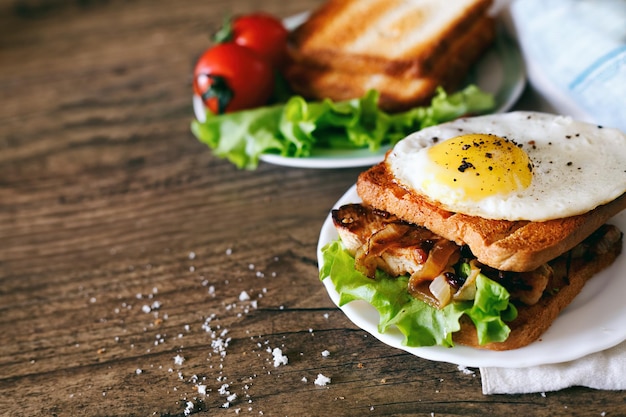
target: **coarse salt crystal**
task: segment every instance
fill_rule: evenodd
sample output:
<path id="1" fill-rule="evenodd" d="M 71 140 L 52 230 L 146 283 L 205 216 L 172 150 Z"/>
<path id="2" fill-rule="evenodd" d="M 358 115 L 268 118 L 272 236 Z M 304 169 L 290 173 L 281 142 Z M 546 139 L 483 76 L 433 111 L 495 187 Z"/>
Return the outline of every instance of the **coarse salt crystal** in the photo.
<path id="1" fill-rule="evenodd" d="M 324 357 L 328 357 L 330 354 L 331 353 L 327 350 L 323 350 L 325 351 L 322 351 L 321 355 Z"/>
<path id="2" fill-rule="evenodd" d="M 279 348 L 274 348 L 272 352 L 273 358 L 274 367 L 277 367 L 281 365 L 286 365 L 288 362 L 288 358 L 285 354 L 284 356 L 282 350 Z"/>
<path id="3" fill-rule="evenodd" d="M 183 356 L 177 354 L 174 358 L 174 363 L 177 365 L 182 365 L 184 363 L 185 359 Z"/>
<path id="4" fill-rule="evenodd" d="M 332 380 L 328 377 L 320 373 L 321 374 L 318 374 L 314 382 L 315 385 L 320 386 L 324 386 L 330 383 L 331 381 Z"/>
<path id="5" fill-rule="evenodd" d="M 222 384 L 218 390 L 218 393 L 221 395 L 226 395 L 230 394 L 230 393 L 228 389 L 229 388 L 229 384 L 225 384 L 227 383 L 223 384 Z"/>
<path id="6" fill-rule="evenodd" d="M 239 296 L 239 300 L 242 301 L 246 301 L 250 300 L 250 296 L 249 295 L 246 291 L 242 291 Z"/>
<path id="7" fill-rule="evenodd" d="M 474 371 L 464 366 L 460 365 L 458 366 L 458 370 L 462 372 L 463 374 L 468 375 L 474 375 L 475 373 Z"/>
<path id="8" fill-rule="evenodd" d="M 188 401 L 184 410 L 184 415 L 186 416 L 190 415 L 193 411 L 195 407 L 193 402 L 189 401 Z"/>

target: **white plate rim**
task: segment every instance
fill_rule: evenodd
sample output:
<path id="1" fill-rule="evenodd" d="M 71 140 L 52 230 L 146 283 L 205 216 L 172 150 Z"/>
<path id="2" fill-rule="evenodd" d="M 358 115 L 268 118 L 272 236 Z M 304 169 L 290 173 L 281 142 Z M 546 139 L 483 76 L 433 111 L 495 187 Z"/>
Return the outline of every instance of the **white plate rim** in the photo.
<path id="1" fill-rule="evenodd" d="M 518 100 L 526 86 L 526 74 L 522 56 L 518 45 L 500 28 L 493 46 L 486 52 L 476 65 L 474 71 L 475 83 L 483 90 L 494 94 L 496 101 L 496 109 L 491 113 L 500 113 L 508 111 Z M 307 157 L 288 157 L 268 153 L 260 155 L 259 159 L 264 162 L 275 165 L 294 168 L 327 169 L 350 168 L 372 166 L 382 161 L 389 147 L 386 146 L 373 153 L 365 149 L 347 152 L 342 150 L 334 152 L 332 150 Z M 198 95 L 194 94 L 192 100 L 193 108 L 196 119 L 201 123 L 206 120 L 206 109 Z M 284 18 L 283 22 L 286 27 L 291 30 L 305 21 L 309 15 L 308 11 Z"/>
<path id="2" fill-rule="evenodd" d="M 492 351 L 460 346 L 449 348 L 436 346 L 430 347 L 409 347 L 402 344 L 403 336 L 399 331 L 390 331 L 383 334 L 378 332 L 378 314 L 374 307 L 363 301 L 354 301 L 339 307 L 353 323 L 386 344 L 427 360 L 445 362 L 468 367 L 495 367 L 518 368 L 567 362 L 610 348 L 626 340 L 626 327 L 622 324 L 626 316 L 626 305 L 623 301 L 623 294 L 626 294 L 626 253 L 622 253 L 610 267 L 601 272 L 586 284 L 582 291 L 560 315 L 538 341 L 522 348 L 505 351 Z M 338 236 L 329 213 L 324 222 L 320 232 L 317 249 L 318 265 L 321 271 L 323 264 L 322 248 L 331 241 L 335 240 Z M 356 203 L 361 201 L 356 192 L 355 184 L 334 204 L 333 209 L 347 203 Z M 324 278 L 323 283 L 332 301 L 338 306 L 339 296 L 329 278 Z M 626 229 L 626 209 L 613 218 L 609 223 L 616 224 L 622 231 Z"/>

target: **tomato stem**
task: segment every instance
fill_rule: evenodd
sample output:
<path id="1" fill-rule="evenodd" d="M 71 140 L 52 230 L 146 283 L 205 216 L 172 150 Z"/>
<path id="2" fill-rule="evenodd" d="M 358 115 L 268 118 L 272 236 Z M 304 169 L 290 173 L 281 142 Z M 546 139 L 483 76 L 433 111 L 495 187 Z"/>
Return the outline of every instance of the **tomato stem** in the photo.
<path id="1" fill-rule="evenodd" d="M 212 40 L 216 43 L 222 43 L 229 42 L 233 40 L 233 20 L 232 16 L 225 17 L 222 25 L 218 31 L 214 35 Z"/>
<path id="2" fill-rule="evenodd" d="M 211 81 L 208 89 L 201 95 L 202 99 L 206 102 L 210 99 L 215 98 L 217 101 L 217 114 L 223 114 L 227 106 L 233 98 L 234 94 L 227 81 L 224 77 L 211 74 L 205 74 Z"/>

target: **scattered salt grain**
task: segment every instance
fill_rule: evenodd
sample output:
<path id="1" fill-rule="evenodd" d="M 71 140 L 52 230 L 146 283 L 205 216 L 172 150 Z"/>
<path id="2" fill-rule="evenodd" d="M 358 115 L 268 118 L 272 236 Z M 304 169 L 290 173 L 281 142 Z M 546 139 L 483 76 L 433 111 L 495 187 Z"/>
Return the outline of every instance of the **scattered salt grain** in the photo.
<path id="1" fill-rule="evenodd" d="M 182 365 L 184 363 L 185 359 L 183 356 L 177 354 L 174 358 L 174 361 L 175 365 Z"/>
<path id="2" fill-rule="evenodd" d="M 146 314 L 151 312 L 151 307 L 148 305 L 143 305 L 142 308 L 142 312 L 146 313 Z"/>
<path id="3" fill-rule="evenodd" d="M 206 390 L 207 386 L 203 384 L 200 384 L 196 386 L 198 394 L 201 395 L 206 395 Z"/>
<path id="4" fill-rule="evenodd" d="M 239 296 L 239 300 L 242 301 L 248 301 L 250 300 L 250 296 L 249 295 L 246 291 L 242 291 Z"/>
<path id="5" fill-rule="evenodd" d="M 458 366 L 458 370 L 462 372 L 465 375 L 471 375 L 475 376 L 475 372 L 472 370 L 464 366 L 460 365 Z"/>
<path id="6" fill-rule="evenodd" d="M 228 389 L 229 388 L 229 384 L 225 384 L 227 383 L 223 384 L 222 384 L 218 390 L 218 393 L 221 395 L 229 395 L 230 393 Z"/>
<path id="7" fill-rule="evenodd" d="M 314 382 L 315 385 L 320 386 L 325 386 L 331 382 L 331 378 L 327 377 L 320 373 L 321 374 L 318 374 Z"/>
<path id="8" fill-rule="evenodd" d="M 272 351 L 274 367 L 278 367 L 281 365 L 286 365 L 288 362 L 288 358 L 285 354 L 284 356 L 282 350 L 279 348 L 274 348 Z"/>
<path id="9" fill-rule="evenodd" d="M 323 350 L 325 351 L 322 351 L 321 355 L 324 357 L 326 357 L 330 356 L 330 352 L 327 350 Z"/>
<path id="10" fill-rule="evenodd" d="M 139 368 L 138 367 L 135 371 L 136 374 L 138 375 L 142 374 L 143 370 Z"/>
<path id="11" fill-rule="evenodd" d="M 196 257 L 196 256 L 195 252 L 191 251 L 190 253 L 189 251 L 188 257 L 190 260 L 194 260 Z"/>
<path id="12" fill-rule="evenodd" d="M 307 377 L 303 377 L 301 380 L 302 382 L 307 383 L 308 381 Z"/>
<path id="13" fill-rule="evenodd" d="M 188 401 L 184 410 L 184 415 L 186 416 L 190 415 L 193 411 L 195 407 L 193 402 L 189 401 Z"/>

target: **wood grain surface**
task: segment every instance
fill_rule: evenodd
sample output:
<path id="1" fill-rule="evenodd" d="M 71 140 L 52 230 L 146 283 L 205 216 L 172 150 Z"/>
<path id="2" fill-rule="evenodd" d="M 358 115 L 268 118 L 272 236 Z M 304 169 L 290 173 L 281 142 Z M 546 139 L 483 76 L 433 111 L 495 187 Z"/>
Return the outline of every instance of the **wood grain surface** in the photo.
<path id="1" fill-rule="evenodd" d="M 0 355 L 0 416 L 181 416 L 188 415 L 345 416 L 510 416 L 626 416 L 626 394 L 577 388 L 547 394 L 483 396 L 479 371 L 421 359 L 385 345 L 352 324 L 333 304 L 318 279 L 316 248 L 320 227 L 332 204 L 353 184 L 360 169 L 308 170 L 261 164 L 256 171 L 242 171 L 215 156 L 192 136 L 191 71 L 198 55 L 208 46 L 210 34 L 229 13 L 262 10 L 284 17 L 316 6 L 320 1 L 62 0 L 0 0 Z M 314 382 L 320 373 L 332 381 L 319 387 Z"/>

